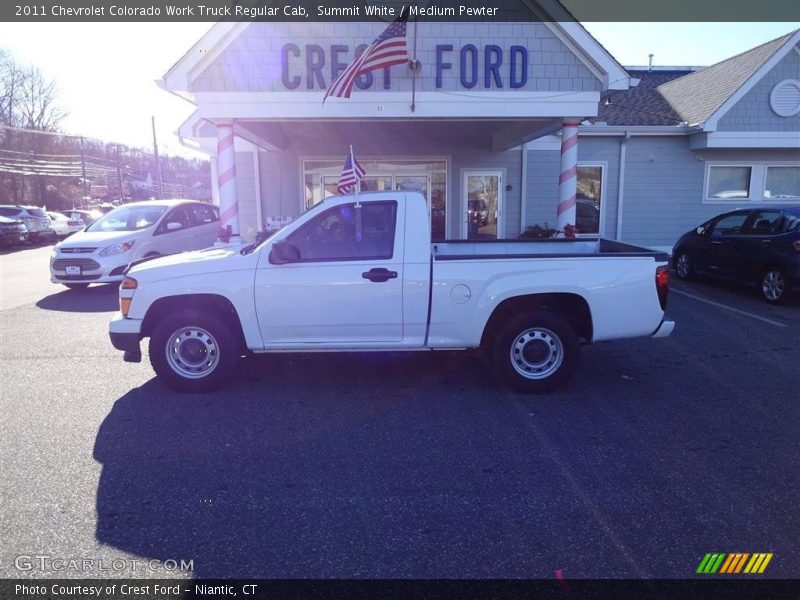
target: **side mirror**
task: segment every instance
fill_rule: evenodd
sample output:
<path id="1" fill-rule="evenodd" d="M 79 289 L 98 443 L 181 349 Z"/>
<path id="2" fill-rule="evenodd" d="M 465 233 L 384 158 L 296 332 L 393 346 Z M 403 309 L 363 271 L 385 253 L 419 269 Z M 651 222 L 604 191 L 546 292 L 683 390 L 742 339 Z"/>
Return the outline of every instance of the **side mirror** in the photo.
<path id="1" fill-rule="evenodd" d="M 166 230 L 169 231 L 174 231 L 179 230 L 183 228 L 182 224 L 178 222 L 168 222 L 166 225 Z"/>
<path id="2" fill-rule="evenodd" d="M 299 261 L 301 257 L 298 248 L 285 240 L 281 240 L 273 244 L 269 257 L 269 262 L 272 264 L 284 264 Z"/>
<path id="3" fill-rule="evenodd" d="M 702 226 L 700 226 L 696 228 L 696 231 L 697 235 L 704 235 L 706 231 L 704 227 Z"/>

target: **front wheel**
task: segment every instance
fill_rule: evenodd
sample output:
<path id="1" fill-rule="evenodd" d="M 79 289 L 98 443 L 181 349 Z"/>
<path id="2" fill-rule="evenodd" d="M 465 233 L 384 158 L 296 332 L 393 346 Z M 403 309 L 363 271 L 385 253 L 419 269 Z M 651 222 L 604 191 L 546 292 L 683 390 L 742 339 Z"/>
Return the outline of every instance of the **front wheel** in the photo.
<path id="1" fill-rule="evenodd" d="M 675 256 L 674 264 L 676 273 L 680 279 L 685 280 L 691 279 L 693 275 L 693 266 L 687 253 L 685 252 L 680 252 Z"/>
<path id="2" fill-rule="evenodd" d="M 577 335 L 572 325 L 564 318 L 556 314 L 544 312 L 533 312 L 516 316 L 503 325 L 494 339 L 492 350 L 492 359 L 496 374 L 502 383 L 515 391 L 528 394 L 549 392 L 563 385 L 573 373 L 578 364 L 580 347 Z"/>
<path id="3" fill-rule="evenodd" d="M 240 347 L 239 342 L 231 327 L 215 315 L 201 311 L 187 310 L 177 314 L 164 317 L 156 326 L 150 339 L 149 354 L 152 367 L 160 378 L 171 388 L 180 392 L 202 392 L 217 389 L 224 385 L 233 375 L 240 357 Z"/>
<path id="4" fill-rule="evenodd" d="M 768 302 L 774 304 L 782 304 L 786 299 L 788 288 L 788 281 L 784 272 L 780 269 L 776 267 L 770 267 L 763 273 L 760 285 L 760 290 L 763 298 Z"/>

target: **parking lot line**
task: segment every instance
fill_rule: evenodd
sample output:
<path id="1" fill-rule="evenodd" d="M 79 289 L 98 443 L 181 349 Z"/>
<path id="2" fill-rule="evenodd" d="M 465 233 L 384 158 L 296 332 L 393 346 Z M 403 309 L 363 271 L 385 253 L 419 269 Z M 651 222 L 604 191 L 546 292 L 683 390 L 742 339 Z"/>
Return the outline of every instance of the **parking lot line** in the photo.
<path id="1" fill-rule="evenodd" d="M 736 313 L 756 319 L 778 327 L 786 327 L 786 324 L 782 323 L 745 311 L 735 308 L 698 296 L 679 290 L 678 290 L 673 287 L 669 291 L 698 301 L 703 302 L 722 308 L 729 310 Z"/>

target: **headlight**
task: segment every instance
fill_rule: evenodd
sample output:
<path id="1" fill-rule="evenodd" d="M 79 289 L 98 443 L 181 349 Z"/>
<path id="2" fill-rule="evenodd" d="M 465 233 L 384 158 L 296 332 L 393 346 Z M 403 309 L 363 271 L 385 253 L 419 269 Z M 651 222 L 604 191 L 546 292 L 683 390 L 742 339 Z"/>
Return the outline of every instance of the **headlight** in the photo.
<path id="1" fill-rule="evenodd" d="M 135 241 L 127 241 L 106 248 L 100 252 L 100 256 L 104 257 L 109 256 L 125 253 L 131 250 L 134 245 Z"/>

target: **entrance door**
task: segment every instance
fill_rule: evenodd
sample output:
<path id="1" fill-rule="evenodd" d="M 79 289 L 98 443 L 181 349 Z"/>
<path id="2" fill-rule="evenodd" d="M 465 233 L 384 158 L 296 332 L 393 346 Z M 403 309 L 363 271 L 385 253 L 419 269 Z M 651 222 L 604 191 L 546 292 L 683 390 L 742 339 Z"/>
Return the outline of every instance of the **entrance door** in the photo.
<path id="1" fill-rule="evenodd" d="M 462 237 L 471 240 L 488 240 L 500 238 L 502 234 L 500 223 L 502 204 L 502 175 L 500 171 L 464 172 L 462 183 Z"/>

